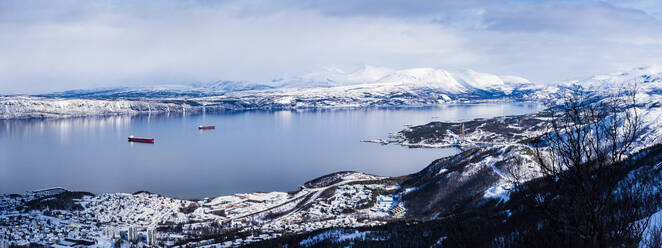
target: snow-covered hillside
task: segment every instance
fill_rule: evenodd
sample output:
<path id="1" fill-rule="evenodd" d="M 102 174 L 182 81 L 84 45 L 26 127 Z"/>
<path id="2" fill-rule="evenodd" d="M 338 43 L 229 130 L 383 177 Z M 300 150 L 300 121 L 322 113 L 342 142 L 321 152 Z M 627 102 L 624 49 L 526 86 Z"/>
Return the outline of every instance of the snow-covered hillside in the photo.
<path id="1" fill-rule="evenodd" d="M 407 208 L 407 213 L 411 216 L 437 216 L 449 213 L 448 206 L 473 201 L 481 201 L 485 199 L 496 199 L 507 201 L 510 190 L 516 180 L 527 181 L 543 175 L 537 168 L 535 160 L 531 155 L 531 148 L 518 144 L 502 145 L 475 148 L 456 155 L 439 159 L 421 171 L 412 175 L 410 179 L 401 184 L 404 189 L 402 198 Z M 515 180 L 515 176 L 522 177 Z"/>

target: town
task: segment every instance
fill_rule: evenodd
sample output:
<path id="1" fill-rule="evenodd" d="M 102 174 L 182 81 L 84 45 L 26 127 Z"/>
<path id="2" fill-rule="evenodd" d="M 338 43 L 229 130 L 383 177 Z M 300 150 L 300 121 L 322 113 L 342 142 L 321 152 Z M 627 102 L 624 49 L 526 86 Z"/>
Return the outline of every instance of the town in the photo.
<path id="1" fill-rule="evenodd" d="M 62 188 L 39 190 L 20 194 L 0 195 L 0 247 L 58 246 L 63 247 L 87 246 L 91 245 L 101 247 L 118 246 L 156 247 L 217 245 L 221 247 L 235 246 L 279 237 L 285 234 L 303 233 L 325 228 L 371 226 L 380 225 L 403 216 L 406 210 L 400 202 L 400 188 L 379 177 L 360 173 L 344 172 L 333 174 L 309 184 L 293 192 L 250 193 L 202 199 L 197 201 L 177 199 L 142 191 L 133 194 L 119 193 L 94 195 L 90 193 L 72 192 Z M 216 238 L 204 239 L 212 234 L 216 236 L 226 235 L 227 241 Z"/>

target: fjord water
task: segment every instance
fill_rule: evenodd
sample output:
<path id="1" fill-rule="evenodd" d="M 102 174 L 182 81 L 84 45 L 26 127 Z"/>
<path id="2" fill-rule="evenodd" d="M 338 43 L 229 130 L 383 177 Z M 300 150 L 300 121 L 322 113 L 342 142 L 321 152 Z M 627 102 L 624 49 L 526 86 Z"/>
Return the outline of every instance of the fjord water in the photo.
<path id="1" fill-rule="evenodd" d="M 490 103 L 480 104 L 388 109 L 304 111 L 263 111 L 181 114 L 163 114 L 35 120 L 0 120 L 0 193 L 19 193 L 24 191 L 57 186 L 96 193 L 107 192 L 131 192 L 142 190 L 183 198 L 196 198 L 244 192 L 293 190 L 306 181 L 336 171 L 351 170 L 386 176 L 397 176 L 417 172 L 436 159 L 459 152 L 457 148 L 408 148 L 392 144 L 387 146 L 371 143 L 364 143 L 359 140 L 385 138 L 409 125 L 419 125 L 434 121 L 452 121 L 529 113 L 540 109 L 540 105 L 524 103 Z M 156 138 L 155 144 L 130 143 L 126 140 L 129 135 Z M 197 125 L 216 125 L 216 130 L 199 131 Z"/>

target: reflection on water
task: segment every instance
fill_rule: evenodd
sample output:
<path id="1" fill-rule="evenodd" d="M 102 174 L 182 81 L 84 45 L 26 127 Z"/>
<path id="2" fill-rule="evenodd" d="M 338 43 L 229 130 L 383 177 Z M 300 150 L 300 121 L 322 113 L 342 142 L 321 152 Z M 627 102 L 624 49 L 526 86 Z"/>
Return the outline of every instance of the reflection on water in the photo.
<path id="1" fill-rule="evenodd" d="M 291 190 L 308 180 L 334 171 L 353 170 L 387 176 L 402 175 L 418 171 L 435 159 L 458 152 L 455 148 L 435 149 L 410 149 L 394 145 L 384 146 L 360 142 L 358 140 L 384 138 L 410 124 L 418 125 L 433 121 L 448 121 L 527 113 L 539 109 L 537 104 L 502 104 L 452 105 L 418 108 L 379 109 L 357 110 L 216 112 L 153 114 L 145 115 L 36 120 L 12 120 L 0 121 L 0 193 L 17 192 L 47 187 L 64 186 L 72 189 L 96 192 L 131 192 L 143 189 L 172 196 L 187 197 L 201 197 L 240 192 L 286 190 Z M 157 139 L 155 144 L 127 143 L 128 135 Z M 198 125 L 216 125 L 216 130 L 200 131 Z"/>

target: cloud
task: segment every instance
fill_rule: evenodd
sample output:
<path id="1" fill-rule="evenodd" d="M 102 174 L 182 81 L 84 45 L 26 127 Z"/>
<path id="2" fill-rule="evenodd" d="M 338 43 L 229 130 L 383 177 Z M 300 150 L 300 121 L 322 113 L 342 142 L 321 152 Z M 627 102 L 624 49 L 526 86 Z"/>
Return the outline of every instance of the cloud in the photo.
<path id="1" fill-rule="evenodd" d="M 261 81 L 318 70 L 330 66 L 351 70 L 365 64 L 401 69 L 413 67 L 467 68 L 499 74 L 515 74 L 540 82 L 549 82 L 654 63 L 662 54 L 662 29 L 654 11 L 644 11 L 637 7 L 603 2 L 459 1 L 169 1 L 162 2 L 106 1 L 73 1 L 2 1 L 0 5 L 0 93 L 45 92 L 56 90 L 122 85 L 182 83 L 223 79 Z"/>

